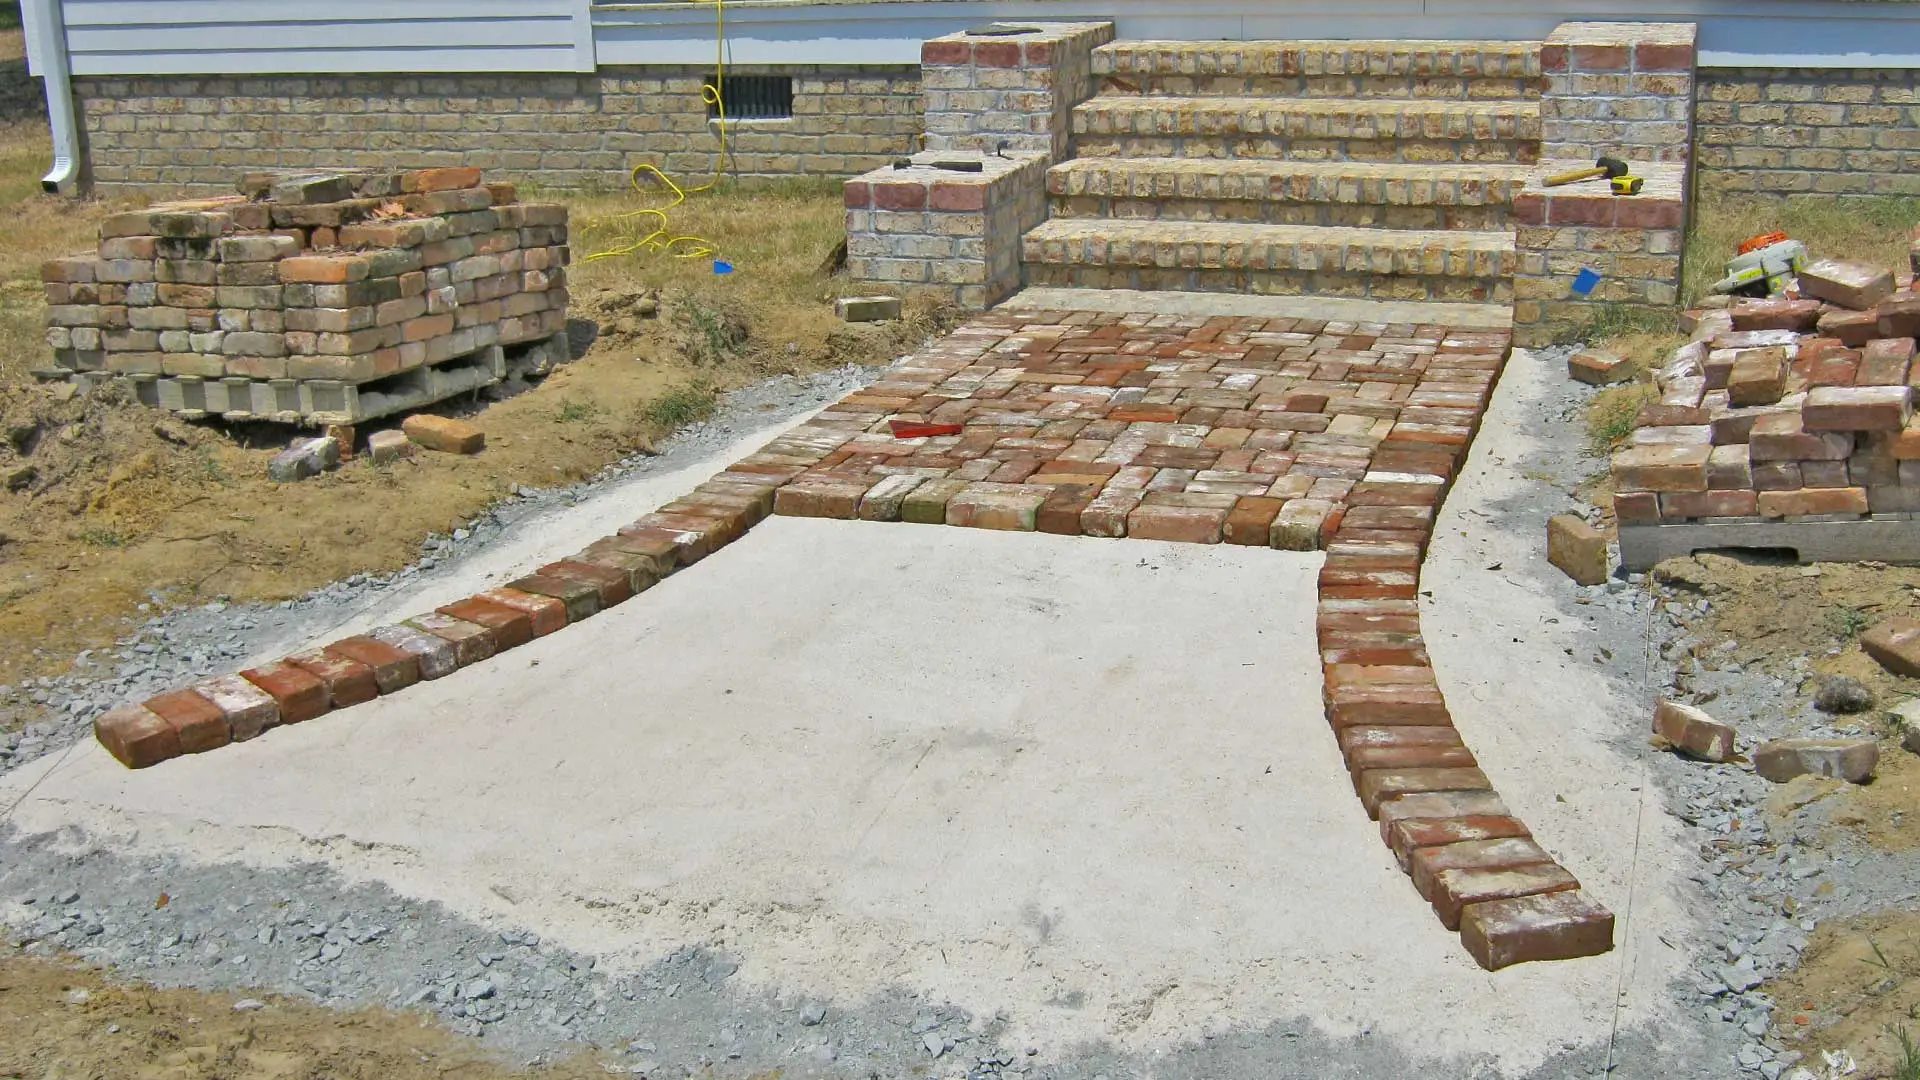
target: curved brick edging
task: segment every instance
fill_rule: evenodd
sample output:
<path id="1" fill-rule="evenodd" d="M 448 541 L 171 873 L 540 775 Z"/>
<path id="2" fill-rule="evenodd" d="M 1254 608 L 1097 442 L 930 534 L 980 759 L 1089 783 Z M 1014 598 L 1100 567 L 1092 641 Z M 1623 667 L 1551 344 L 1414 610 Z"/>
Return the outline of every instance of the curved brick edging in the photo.
<path id="1" fill-rule="evenodd" d="M 769 513 L 1324 550 L 1316 619 L 1328 715 L 1362 802 L 1419 891 L 1483 966 L 1590 955 L 1612 948 L 1613 916 L 1586 896 L 1502 803 L 1452 723 L 1420 635 L 1417 600 L 1422 560 L 1440 504 L 1486 407 L 1509 345 L 1507 332 L 1310 320 L 1056 312 L 983 316 L 626 529 L 533 574 L 406 621 L 113 711 L 95 722 L 100 743 L 131 768 L 215 748 L 445 675 L 618 604 L 739 537 Z M 891 419 L 960 423 L 960 435 L 894 439 Z"/>

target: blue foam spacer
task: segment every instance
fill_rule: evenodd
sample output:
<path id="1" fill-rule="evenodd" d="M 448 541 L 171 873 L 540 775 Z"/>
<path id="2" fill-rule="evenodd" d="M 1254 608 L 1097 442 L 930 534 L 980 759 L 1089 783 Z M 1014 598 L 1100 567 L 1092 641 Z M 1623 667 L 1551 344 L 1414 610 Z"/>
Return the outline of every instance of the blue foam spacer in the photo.
<path id="1" fill-rule="evenodd" d="M 1572 286 L 1572 291 L 1576 294 L 1582 296 L 1588 295 L 1595 289 L 1602 279 L 1601 274 L 1591 268 L 1583 268 L 1576 274 Z"/>

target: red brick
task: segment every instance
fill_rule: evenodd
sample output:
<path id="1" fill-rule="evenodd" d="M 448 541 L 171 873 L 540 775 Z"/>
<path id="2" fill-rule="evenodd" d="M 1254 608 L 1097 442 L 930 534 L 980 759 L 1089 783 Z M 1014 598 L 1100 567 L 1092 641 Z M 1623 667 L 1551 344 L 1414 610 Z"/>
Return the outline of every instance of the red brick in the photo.
<path id="1" fill-rule="evenodd" d="M 849 209 L 868 209 L 871 205 L 871 191 L 868 183 L 861 180 L 848 180 L 843 187 L 843 196 L 844 206 Z"/>
<path id="2" fill-rule="evenodd" d="M 1090 485 L 1063 484 L 1055 487 L 1042 504 L 1036 518 L 1036 531 L 1061 535 L 1082 535 L 1081 518 L 1100 488 Z"/>
<path id="3" fill-rule="evenodd" d="M 1050 65 L 1053 60 L 1053 43 L 1044 41 L 1024 42 L 1024 57 L 1026 65 L 1036 67 Z"/>
<path id="4" fill-rule="evenodd" d="M 985 210 L 987 188 L 986 184 L 975 184 L 952 182 L 935 182 L 932 186 L 929 203 L 931 210 L 957 212 L 975 212 Z"/>
<path id="5" fill-rule="evenodd" d="M 598 588 L 594 583 L 536 573 L 507 583 L 506 589 L 530 595 L 554 600 L 563 605 L 566 623 L 579 622 L 597 613 L 600 609 Z"/>
<path id="6" fill-rule="evenodd" d="M 1901 431 L 1913 414 L 1912 389 L 1904 385 L 1878 386 L 1822 386 L 1810 390 L 1801 411 L 1803 429 L 1809 432 Z"/>
<path id="7" fill-rule="evenodd" d="M 551 597 L 528 593 L 509 587 L 482 590 L 475 598 L 521 614 L 526 620 L 532 637 L 537 638 L 556 632 L 568 624 L 567 611 L 564 602 Z"/>
<path id="8" fill-rule="evenodd" d="M 1372 746 L 1356 748 L 1346 756 L 1350 772 L 1362 772 L 1370 770 L 1422 770 L 1471 769 L 1477 767 L 1477 760 L 1465 746 Z"/>
<path id="9" fill-rule="evenodd" d="M 1438 692 L 1403 689 L 1386 691 L 1344 692 L 1341 700 L 1331 701 L 1327 708 L 1328 719 L 1337 728 L 1359 725 L 1372 726 L 1443 726 L 1451 723 L 1451 718 Z"/>
<path id="10" fill-rule="evenodd" d="M 232 732 L 224 711 L 203 695 L 191 690 L 182 689 L 161 694 L 144 703 L 146 709 L 163 719 L 175 732 L 180 753 L 197 753 L 227 745 L 232 739 Z"/>
<path id="11" fill-rule="evenodd" d="M 1551 856 L 1528 836 L 1494 839 L 1469 840 L 1445 845 L 1419 847 L 1410 851 L 1407 862 L 1409 875 L 1422 898 L 1432 902 L 1438 894 L 1437 876 L 1445 871 L 1466 869 L 1499 870 L 1553 863 Z"/>
<path id="12" fill-rule="evenodd" d="M 1780 346 L 1739 350 L 1728 378 L 1727 389 L 1730 403 L 1736 407 L 1771 404 L 1780 400 L 1784 393 L 1790 366 L 1785 349 Z"/>
<path id="13" fill-rule="evenodd" d="M 1855 384 L 1865 386 L 1908 386 L 1909 374 L 1915 350 L 1915 340 L 1911 338 L 1870 340 L 1864 347 Z"/>
<path id="14" fill-rule="evenodd" d="M 860 500 L 870 488 L 869 484 L 857 482 L 827 481 L 813 481 L 802 479 L 779 489 L 776 494 L 775 513 L 779 515 L 853 520 L 857 518 Z"/>
<path id="15" fill-rule="evenodd" d="M 611 552 L 635 556 L 645 560 L 645 565 L 657 580 L 671 574 L 678 565 L 678 545 L 670 539 L 638 536 L 621 533 L 599 539 L 588 546 L 586 553 L 596 555 Z M 636 593 L 644 588 L 636 585 Z"/>
<path id="16" fill-rule="evenodd" d="M 1555 194 L 1548 197 L 1548 225 L 1614 227 L 1617 207 L 1622 200 L 1606 194 Z"/>
<path id="17" fill-rule="evenodd" d="M 275 699 L 282 725 L 300 723 L 325 714 L 331 707 L 325 685 L 311 673 L 283 661 L 277 661 L 243 671 L 241 675 Z"/>
<path id="18" fill-rule="evenodd" d="M 277 705 L 273 697 L 238 674 L 229 674 L 209 678 L 195 684 L 193 689 L 206 698 L 222 711 L 233 742 L 248 741 L 280 723 Z"/>
<path id="19" fill-rule="evenodd" d="M 421 413 L 408 416 L 402 423 L 402 430 L 410 442 L 430 450 L 463 455 L 477 453 L 485 447 L 485 433 L 473 425 L 460 420 Z"/>
<path id="20" fill-rule="evenodd" d="M 1704 517 L 1732 517 L 1751 516 L 1758 513 L 1756 492 L 1749 490 L 1713 490 L 1704 492 L 1682 492 L 1664 493 L 1658 496 L 1662 520 L 1688 519 Z"/>
<path id="21" fill-rule="evenodd" d="M 1894 296 L 1880 303 L 1876 328 L 1878 337 L 1885 338 L 1920 337 L 1920 294 L 1906 293 Z"/>
<path id="22" fill-rule="evenodd" d="M 1148 503 L 1137 507 L 1127 517 L 1127 534 L 1132 538 L 1210 544 L 1221 542 L 1223 529 L 1230 510 L 1205 507 L 1156 505 Z"/>
<path id="23" fill-rule="evenodd" d="M 1404 795 L 1381 804 L 1379 815 L 1380 830 L 1383 841 L 1390 840 L 1395 823 L 1406 820 L 1488 817 L 1509 817 L 1511 812 L 1497 794 L 1491 791 L 1468 791 Z"/>
<path id="24" fill-rule="evenodd" d="M 492 657 L 497 650 L 494 635 L 484 626 L 437 612 L 432 612 L 409 619 L 402 624 L 419 630 L 449 643 L 454 647 L 456 661 L 460 667 L 464 667 Z"/>
<path id="25" fill-rule="evenodd" d="M 1828 302 L 1836 306 L 1857 310 L 1868 310 L 1893 293 L 1893 281 L 1891 272 L 1882 267 L 1866 263 L 1819 257 L 1807 263 L 1800 271 L 1797 278 L 1801 295 Z"/>
<path id="26" fill-rule="evenodd" d="M 972 61 L 972 46 L 970 42 L 947 40 L 928 40 L 922 44 L 922 65 L 941 66 L 967 65 Z"/>
<path id="27" fill-rule="evenodd" d="M 1634 69 L 1641 72 L 1685 72 L 1693 70 L 1695 63 L 1695 47 L 1690 44 L 1670 44 L 1644 42 L 1634 45 L 1633 63 Z"/>
<path id="28" fill-rule="evenodd" d="M 1823 306 L 1819 301 L 1805 299 L 1769 298 L 1743 300 L 1734 304 L 1728 311 L 1735 331 L 1783 329 L 1787 330 L 1812 331 L 1818 322 Z"/>
<path id="29" fill-rule="evenodd" d="M 1418 848 L 1440 846 L 1472 841 L 1530 837 L 1531 833 L 1521 821 L 1510 816 L 1489 816 L 1484 815 L 1440 818 L 1403 818 L 1389 822 L 1386 827 L 1387 841 L 1403 871 L 1408 871 L 1412 854 Z"/>
<path id="30" fill-rule="evenodd" d="M 402 191 L 411 194 L 421 194 L 477 187 L 480 183 L 482 174 L 478 167 L 442 167 L 405 172 L 401 176 Z"/>
<path id="31" fill-rule="evenodd" d="M 1621 492 L 1613 495 L 1613 503 L 1617 521 L 1622 525 L 1652 525 L 1661 522 L 1657 495 L 1652 492 Z"/>
<path id="32" fill-rule="evenodd" d="M 1571 70 L 1571 55 L 1568 46 L 1561 44 L 1542 44 L 1540 51 L 1540 62 L 1543 71 L 1549 73 L 1561 73 Z"/>
<path id="33" fill-rule="evenodd" d="M 364 280 L 368 275 L 369 263 L 363 256 L 308 256 L 287 257 L 276 264 L 279 279 L 287 283 L 342 284 Z"/>
<path id="34" fill-rule="evenodd" d="M 982 41 L 973 44 L 973 63 L 980 67 L 1003 68 L 1016 68 L 1021 66 L 1022 61 L 1021 46 L 1016 42 L 1004 42 Z"/>
<path id="35" fill-rule="evenodd" d="M 313 649 L 287 657 L 286 661 L 312 674 L 326 686 L 331 707 L 338 709 L 373 700 L 380 692 L 372 667 L 322 649 Z"/>
<path id="36" fill-rule="evenodd" d="M 1706 468 L 1712 447 L 1704 445 L 1654 445 L 1628 447 L 1616 453 L 1612 460 L 1612 473 L 1616 487 L 1623 491 L 1703 491 L 1707 489 Z"/>
<path id="37" fill-rule="evenodd" d="M 1822 335 L 1836 339 L 1848 347 L 1859 348 L 1879 335 L 1879 314 L 1873 311 L 1857 312 L 1839 309 L 1825 311 L 1818 321 L 1817 328 Z"/>
<path id="38" fill-rule="evenodd" d="M 437 679 L 451 674 L 460 667 L 456 645 L 451 642 L 410 625 L 398 624 L 376 628 L 367 635 L 378 641 L 391 646 L 414 659 L 417 663 L 419 676 L 422 681 Z"/>
<path id="39" fill-rule="evenodd" d="M 1680 229 L 1685 219 L 1684 204 L 1677 200 L 1629 198 L 1620 200 L 1616 209 L 1614 226 L 1624 229 Z"/>
<path id="40" fill-rule="evenodd" d="M 1883 620 L 1861 635 L 1860 642 L 1866 654 L 1891 673 L 1909 678 L 1920 678 L 1920 621 L 1901 617 Z"/>
<path id="41" fill-rule="evenodd" d="M 176 729 L 164 719 L 143 706 L 127 706 L 104 713 L 94 721 L 94 733 L 97 740 L 114 758 L 130 769 L 145 768 L 180 755 L 182 751 Z"/>
<path id="42" fill-rule="evenodd" d="M 928 190 L 926 183 L 889 180 L 874 180 L 870 182 L 875 209 L 890 211 L 917 211 L 926 209 Z"/>
<path id="43" fill-rule="evenodd" d="M 523 611 L 479 596 L 475 596 L 438 608 L 440 614 L 479 625 L 486 628 L 497 652 L 517 647 L 531 641 L 535 636 L 531 618 Z"/>
<path id="44" fill-rule="evenodd" d="M 1614 915 L 1578 890 L 1566 890 L 1470 904 L 1463 914 L 1460 927 L 1462 944 L 1482 967 L 1491 971 L 1522 962 L 1570 959 L 1603 954 L 1613 947 Z"/>
<path id="45" fill-rule="evenodd" d="M 1463 908 L 1471 904 L 1494 900 L 1577 889 L 1580 882 L 1560 866 L 1550 863 L 1498 869 L 1461 868 L 1440 871 L 1433 876 L 1431 903 L 1444 926 L 1450 930 L 1459 930 Z"/>
<path id="46" fill-rule="evenodd" d="M 1758 494 L 1758 508 L 1761 516 L 1771 518 L 1805 515 L 1846 514 L 1866 515 L 1869 511 L 1865 488 L 1856 487 L 1819 489 L 1803 488 L 1795 490 L 1763 491 Z"/>
<path id="47" fill-rule="evenodd" d="M 1627 71 L 1630 65 L 1629 46 L 1616 44 L 1576 44 L 1571 46 L 1571 70 L 1578 72 L 1594 72 Z"/>
<path id="48" fill-rule="evenodd" d="M 1355 773 L 1353 777 L 1355 788 L 1370 817 L 1377 818 L 1380 806 L 1386 800 L 1405 795 L 1439 792 L 1490 791 L 1492 786 L 1487 777 L 1477 767 L 1457 768 L 1371 769 Z"/>
<path id="49" fill-rule="evenodd" d="M 421 677 L 419 662 L 416 657 L 390 644 L 368 636 L 357 635 L 345 638 L 326 646 L 324 651 L 333 656 L 364 665 L 372 670 L 378 690 L 383 694 L 393 693 L 417 683 Z"/>
<path id="50" fill-rule="evenodd" d="M 540 567 L 538 572 L 540 576 L 589 585 L 594 589 L 599 609 L 603 609 L 622 603 L 634 594 L 631 572 L 616 567 L 572 560 L 565 560 Z"/>
<path id="51" fill-rule="evenodd" d="M 1511 206 L 1511 215 L 1515 224 L 1530 226 L 1546 225 L 1547 201 L 1546 195 L 1535 192 L 1528 192 L 1514 196 Z"/>

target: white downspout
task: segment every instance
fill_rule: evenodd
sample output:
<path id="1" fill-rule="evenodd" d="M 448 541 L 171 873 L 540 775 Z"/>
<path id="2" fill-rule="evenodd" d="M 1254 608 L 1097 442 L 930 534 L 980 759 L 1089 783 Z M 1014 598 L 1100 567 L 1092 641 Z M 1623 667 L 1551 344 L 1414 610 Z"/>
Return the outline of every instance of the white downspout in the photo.
<path id="1" fill-rule="evenodd" d="M 75 193 L 80 170 L 77 119 L 74 106 L 61 0 L 25 0 L 38 44 L 35 60 L 43 82 L 51 129 L 54 157 L 51 170 L 40 180 L 46 193 Z"/>

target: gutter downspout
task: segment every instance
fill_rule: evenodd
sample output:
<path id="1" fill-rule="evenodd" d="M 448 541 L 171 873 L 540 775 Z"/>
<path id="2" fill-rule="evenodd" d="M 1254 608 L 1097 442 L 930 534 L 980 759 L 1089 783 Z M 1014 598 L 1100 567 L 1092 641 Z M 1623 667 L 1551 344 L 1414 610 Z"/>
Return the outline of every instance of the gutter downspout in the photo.
<path id="1" fill-rule="evenodd" d="M 72 94 L 71 77 L 61 0 L 24 0 L 34 11 L 40 46 L 36 58 L 43 81 L 51 129 L 54 157 L 51 170 L 40 180 L 45 193 L 76 194 L 81 166 L 81 157 L 78 144 L 78 127 Z"/>

